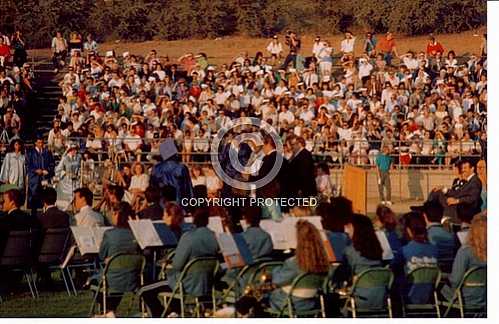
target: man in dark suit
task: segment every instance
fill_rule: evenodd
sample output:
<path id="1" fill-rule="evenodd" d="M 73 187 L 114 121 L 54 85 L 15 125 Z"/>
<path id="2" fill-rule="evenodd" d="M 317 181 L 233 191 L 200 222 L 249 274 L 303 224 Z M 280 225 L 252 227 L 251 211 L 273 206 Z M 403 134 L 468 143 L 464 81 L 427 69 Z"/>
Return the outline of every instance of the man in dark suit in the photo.
<path id="1" fill-rule="evenodd" d="M 41 197 L 45 211 L 38 218 L 40 223 L 43 230 L 46 230 L 52 228 L 65 228 L 69 227 L 70 223 L 68 214 L 62 211 L 55 205 L 57 200 L 57 193 L 55 189 L 50 187 L 46 187 L 41 193 Z"/>
<path id="2" fill-rule="evenodd" d="M 461 176 L 461 182 L 457 184 L 453 184 L 453 187 L 449 189 L 444 188 L 440 190 L 434 191 L 428 196 L 428 201 L 438 201 L 444 209 L 444 216 L 450 218 L 455 223 L 459 223 L 456 211 L 457 208 L 466 208 L 469 212 L 480 213 L 481 199 L 480 194 L 481 196 L 482 185 L 480 180 L 474 172 L 474 166 L 468 161 L 463 161 L 460 166 Z"/>
<path id="3" fill-rule="evenodd" d="M 4 244 L 6 243 L 6 239 L 10 231 L 25 231 L 39 228 L 39 222 L 35 217 L 20 210 L 20 207 L 23 203 L 23 198 L 21 192 L 16 189 L 11 189 L 3 193 L 3 212 L 6 214 L 0 218 L 0 251 L 3 251 Z"/>
<path id="4" fill-rule="evenodd" d="M 160 205 L 160 192 L 159 188 L 149 186 L 145 192 L 145 198 L 148 206 L 138 213 L 139 218 L 142 219 L 161 220 L 163 216 L 163 210 Z"/>
<path id="5" fill-rule="evenodd" d="M 293 152 L 293 156 L 289 162 L 289 174 L 293 176 L 289 180 L 289 187 L 290 197 L 308 197 L 317 195 L 317 192 L 315 180 L 315 175 L 314 162 L 311 154 L 305 147 L 305 140 L 301 137 L 296 137 L 291 139 L 291 143 Z"/>
<path id="6" fill-rule="evenodd" d="M 285 189 L 284 185 L 288 167 L 287 162 L 284 158 L 281 153 L 276 151 L 276 145 L 272 136 L 265 134 L 263 137 L 263 146 L 261 150 L 265 156 L 263 157 L 262 162 L 257 174 L 250 177 L 249 179 L 251 182 L 255 182 L 264 178 L 270 174 L 278 158 L 282 160 L 282 164 L 277 173 L 271 181 L 261 187 L 256 187 L 256 198 L 273 198 L 282 197 L 282 190 Z M 282 218 L 281 207 L 275 202 L 271 205 L 266 205 L 262 207 L 262 218 L 265 219 L 272 218 L 270 219 L 278 220 Z"/>

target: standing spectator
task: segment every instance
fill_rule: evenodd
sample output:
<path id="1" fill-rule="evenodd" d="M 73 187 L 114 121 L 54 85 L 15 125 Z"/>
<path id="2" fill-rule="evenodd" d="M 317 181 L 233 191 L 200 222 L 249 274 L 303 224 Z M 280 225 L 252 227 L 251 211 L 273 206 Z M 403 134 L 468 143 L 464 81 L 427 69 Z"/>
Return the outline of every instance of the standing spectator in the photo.
<path id="1" fill-rule="evenodd" d="M 364 53 L 368 55 L 368 57 L 373 57 L 376 53 L 376 49 L 377 41 L 375 37 L 372 32 L 367 32 L 366 34 L 366 38 L 364 42 L 364 46 L 363 47 Z"/>
<path id="2" fill-rule="evenodd" d="M 290 197 L 308 197 L 317 195 L 317 190 L 315 182 L 314 169 L 314 162 L 311 153 L 305 147 L 306 143 L 303 137 L 296 137 L 291 140 L 293 155 L 289 162 L 289 175 L 293 178 L 290 179 L 289 190 Z"/>
<path id="3" fill-rule="evenodd" d="M 291 61 L 296 69 L 296 59 L 298 54 L 301 47 L 301 40 L 300 40 L 295 32 L 290 31 L 286 36 L 286 43 L 289 47 L 289 53 L 286 58 L 282 66 L 281 65 L 281 69 L 287 69 L 288 66 Z"/>
<path id="4" fill-rule="evenodd" d="M 441 43 L 438 42 L 434 36 L 430 36 L 428 44 L 427 43 L 426 53 L 429 58 L 434 58 L 439 55 L 440 56 L 442 56 L 444 52 L 444 49 Z"/>
<path id="5" fill-rule="evenodd" d="M 392 205 L 391 198 L 391 184 L 389 171 L 390 171 L 393 161 L 391 156 L 389 155 L 390 151 L 389 147 L 385 145 L 382 149 L 382 152 L 377 155 L 376 160 L 376 167 L 378 179 L 378 185 L 381 203 L 390 206 Z"/>
<path id="6" fill-rule="evenodd" d="M 27 53 L 25 47 L 25 43 L 22 37 L 22 35 L 20 31 L 16 31 L 14 34 L 12 41 L 12 47 L 14 50 L 14 56 L 13 61 L 16 67 L 22 67 L 27 60 Z"/>
<path id="7" fill-rule="evenodd" d="M 385 36 L 381 38 L 379 42 L 376 46 L 376 50 L 378 54 L 379 53 L 383 55 L 383 58 L 387 65 L 391 65 L 392 59 L 395 55 L 396 58 L 398 56 L 395 41 L 391 32 L 387 32 Z"/>
<path id="8" fill-rule="evenodd" d="M 317 36 L 314 41 L 312 49 L 313 56 L 318 59 L 318 55 L 320 51 L 323 47 L 324 45 L 322 41 L 321 40 L 320 36 Z"/>
<path id="9" fill-rule="evenodd" d="M 273 38 L 266 48 L 268 52 L 269 52 L 274 64 L 277 61 L 281 58 L 281 54 L 283 50 L 281 42 L 278 40 L 278 36 L 274 34 Z"/>
<path id="10" fill-rule="evenodd" d="M 32 215 L 36 215 L 37 209 L 43 207 L 39 196 L 42 188 L 48 186 L 50 180 L 54 175 L 54 160 L 52 154 L 45 148 L 43 136 L 38 135 L 34 147 L 27 151 L 26 158 L 26 166 L 28 177 L 28 206 L 31 210 Z"/>
<path id="11" fill-rule="evenodd" d="M 51 46 L 53 54 L 52 60 L 54 67 L 54 72 L 56 73 L 58 72 L 60 68 L 64 67 L 68 49 L 68 45 L 66 40 L 67 39 L 63 38 L 62 33 L 58 31 L 55 37 L 53 37 Z"/>
<path id="12" fill-rule="evenodd" d="M 26 164 L 25 163 L 24 146 L 21 140 L 14 140 L 11 144 L 10 152 L 5 155 L 0 172 L 0 181 L 4 184 L 10 184 L 15 185 L 22 192 L 26 191 L 25 190 Z"/>
<path id="13" fill-rule="evenodd" d="M 333 49 L 330 46 L 328 41 L 325 41 L 316 56 L 319 61 L 319 71 L 321 79 L 321 80 L 325 80 L 325 81 L 330 77 L 332 68 L 332 53 Z"/>
<path id="14" fill-rule="evenodd" d="M 10 48 L 10 46 L 5 43 L 4 39 L 0 37 L 0 66 L 4 67 L 8 61 L 11 55 Z"/>
<path id="15" fill-rule="evenodd" d="M 340 50 L 341 51 L 343 55 L 353 55 L 354 53 L 355 41 L 356 39 L 350 31 L 346 31 L 345 34 L 345 38 L 341 41 Z"/>

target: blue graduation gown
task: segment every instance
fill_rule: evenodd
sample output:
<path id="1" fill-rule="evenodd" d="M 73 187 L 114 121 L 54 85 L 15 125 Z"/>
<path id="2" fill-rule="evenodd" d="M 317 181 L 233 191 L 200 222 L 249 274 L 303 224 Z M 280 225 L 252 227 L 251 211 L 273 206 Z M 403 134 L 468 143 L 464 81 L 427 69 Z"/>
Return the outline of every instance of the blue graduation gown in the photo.
<path id="1" fill-rule="evenodd" d="M 45 147 L 40 154 L 35 148 L 30 148 L 26 154 L 26 166 L 28 177 L 28 208 L 42 208 L 42 203 L 39 197 L 39 193 L 42 187 L 41 184 L 42 180 L 50 180 L 54 175 L 54 169 L 55 165 L 54 160 L 52 155 Z M 34 172 L 38 169 L 43 169 L 48 171 L 48 175 L 39 175 Z"/>
<path id="2" fill-rule="evenodd" d="M 189 171 L 185 165 L 173 159 L 168 159 L 170 160 L 163 161 L 155 165 L 152 171 L 150 181 L 151 185 L 161 188 L 169 185 L 176 189 L 177 202 L 180 204 L 183 198 L 189 198 L 193 197 L 193 189 Z"/>

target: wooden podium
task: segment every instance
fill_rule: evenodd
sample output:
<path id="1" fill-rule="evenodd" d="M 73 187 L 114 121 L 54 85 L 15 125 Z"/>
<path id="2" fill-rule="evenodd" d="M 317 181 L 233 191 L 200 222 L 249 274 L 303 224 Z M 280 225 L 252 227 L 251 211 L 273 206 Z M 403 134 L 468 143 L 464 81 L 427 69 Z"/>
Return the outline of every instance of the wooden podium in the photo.
<path id="1" fill-rule="evenodd" d="M 350 165 L 345 165 L 343 173 L 342 195 L 352 201 L 352 206 L 355 213 L 367 214 L 367 173 L 364 169 Z"/>

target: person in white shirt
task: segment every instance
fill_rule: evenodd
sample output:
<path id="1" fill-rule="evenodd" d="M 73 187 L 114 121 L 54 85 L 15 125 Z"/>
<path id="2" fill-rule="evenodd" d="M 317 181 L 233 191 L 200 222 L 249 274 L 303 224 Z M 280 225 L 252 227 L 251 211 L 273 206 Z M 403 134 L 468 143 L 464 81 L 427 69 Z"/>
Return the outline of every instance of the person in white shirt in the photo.
<path id="1" fill-rule="evenodd" d="M 104 226 L 104 218 L 101 214 L 97 212 L 92 209 L 93 199 L 93 193 L 87 188 L 83 187 L 74 191 L 74 207 L 79 211 L 74 217 L 76 222 L 76 226 L 87 226 L 89 227 Z"/>
<path id="2" fill-rule="evenodd" d="M 283 50 L 281 42 L 279 42 L 278 37 L 277 35 L 274 35 L 272 40 L 268 45 L 266 49 L 270 53 L 271 57 L 274 61 L 279 59 L 281 58 L 281 54 Z"/>
<path id="3" fill-rule="evenodd" d="M 403 62 L 403 63 L 410 71 L 414 71 L 415 70 L 419 67 L 419 63 L 420 63 L 415 57 L 414 53 L 411 51 L 410 51 L 405 54 L 403 54 L 400 58 Z"/>
<path id="4" fill-rule="evenodd" d="M 364 57 L 359 59 L 358 68 L 358 75 L 362 82 L 362 85 L 365 86 L 370 77 L 371 73 L 373 69 L 373 65 L 369 63 L 370 62 Z"/>
<path id="5" fill-rule="evenodd" d="M 59 69 L 60 68 L 64 66 L 68 47 L 66 39 L 63 38 L 62 33 L 58 31 L 55 37 L 53 37 L 51 44 L 51 46 L 53 54 L 52 60 L 54 67 L 54 72 L 57 73 Z"/>
<path id="6" fill-rule="evenodd" d="M 346 31 L 345 34 L 345 39 L 342 40 L 340 44 L 340 49 L 343 54 L 344 55 L 348 54 L 352 54 L 354 51 L 355 39 L 356 39 L 350 31 Z"/>
<path id="7" fill-rule="evenodd" d="M 317 36 L 313 44 L 312 52 L 314 56 L 314 57 L 318 58 L 318 55 L 320 51 L 324 46 L 323 42 L 321 40 L 320 36 Z"/>

